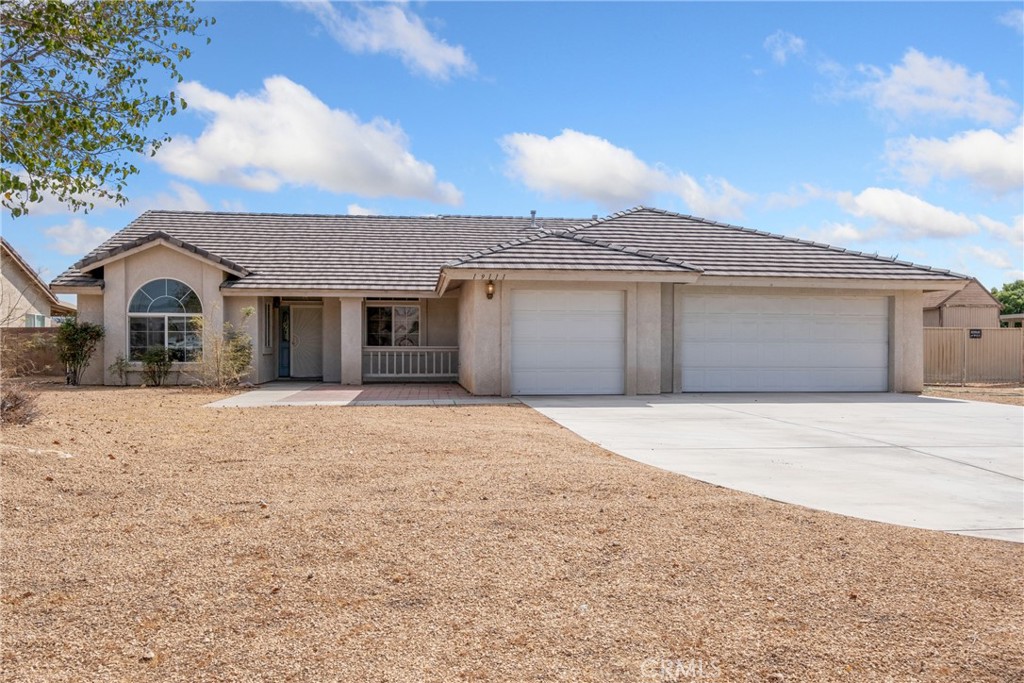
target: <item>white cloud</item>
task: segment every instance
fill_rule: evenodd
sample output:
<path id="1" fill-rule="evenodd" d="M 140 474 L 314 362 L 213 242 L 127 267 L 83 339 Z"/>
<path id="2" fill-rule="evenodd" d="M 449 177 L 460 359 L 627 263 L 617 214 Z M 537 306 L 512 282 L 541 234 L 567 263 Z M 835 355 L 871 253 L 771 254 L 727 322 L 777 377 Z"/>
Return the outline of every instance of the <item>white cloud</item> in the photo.
<path id="1" fill-rule="evenodd" d="M 246 207 L 243 201 L 235 199 L 222 199 L 220 202 L 220 206 L 222 210 L 230 212 L 241 213 L 246 212 Z"/>
<path id="2" fill-rule="evenodd" d="M 805 238 L 818 242 L 840 246 L 856 242 L 861 242 L 878 237 L 880 233 L 879 229 L 866 230 L 848 222 L 823 221 L 821 226 L 818 230 L 804 231 Z"/>
<path id="3" fill-rule="evenodd" d="M 798 187 L 794 187 L 785 192 L 775 192 L 770 194 L 765 198 L 764 205 L 766 209 L 771 210 L 790 209 L 800 207 L 818 199 L 830 197 L 831 193 L 825 191 L 810 183 L 802 183 Z"/>
<path id="4" fill-rule="evenodd" d="M 966 251 L 989 266 L 1000 269 L 1007 269 L 1012 268 L 1013 264 L 1009 261 L 1004 253 L 999 251 L 986 249 L 977 245 L 971 245 L 967 247 Z"/>
<path id="5" fill-rule="evenodd" d="M 189 110 L 209 115 L 209 122 L 200 137 L 177 136 L 159 150 L 155 159 L 167 172 L 197 181 L 223 183 L 251 190 L 273 192 L 285 185 L 308 186 L 335 193 L 352 193 L 370 197 L 389 196 L 424 199 L 450 204 L 459 204 L 463 196 L 453 184 L 437 181 L 434 166 L 416 159 L 409 150 L 409 140 L 400 126 L 380 118 L 364 124 L 352 113 L 330 108 L 307 89 L 282 76 L 265 79 L 263 90 L 255 95 L 241 93 L 233 97 L 207 88 L 196 82 L 185 83 L 178 89 L 189 104 Z"/>
<path id="6" fill-rule="evenodd" d="M 105 228 L 91 226 L 82 218 L 72 218 L 70 223 L 45 229 L 44 233 L 51 241 L 50 247 L 63 255 L 76 256 L 83 256 L 115 233 Z"/>
<path id="7" fill-rule="evenodd" d="M 368 216 L 379 215 L 379 211 L 373 208 L 365 207 L 355 203 L 352 203 L 347 205 L 347 214 L 354 216 Z"/>
<path id="8" fill-rule="evenodd" d="M 837 193 L 836 202 L 846 212 L 858 217 L 874 219 L 879 226 L 895 229 L 907 239 L 956 237 L 978 232 L 978 224 L 963 214 L 955 213 L 898 190 L 871 187 L 856 195 L 849 192 Z"/>
<path id="9" fill-rule="evenodd" d="M 158 210 L 203 211 L 209 210 L 210 206 L 195 188 L 185 184 L 170 180 L 169 185 L 171 192 L 161 192 L 155 195 L 140 198 L 135 208 L 140 211 L 144 211 L 153 209 Z"/>
<path id="10" fill-rule="evenodd" d="M 886 157 L 911 182 L 924 185 L 937 176 L 942 178 L 965 177 L 976 185 L 998 193 L 1020 190 L 1024 187 L 1024 123 L 1005 135 L 990 129 L 965 131 L 944 140 L 931 138 L 925 139 L 914 137 L 888 143 Z"/>
<path id="11" fill-rule="evenodd" d="M 987 216 L 979 214 L 975 218 L 976 222 L 988 232 L 998 239 L 1003 240 L 1013 245 L 1018 253 L 1024 248 L 1024 214 L 1018 215 L 1014 218 L 1012 226 L 1002 222 L 993 219 Z"/>
<path id="12" fill-rule="evenodd" d="M 1016 9 L 1011 9 L 999 16 L 999 22 L 1013 29 L 1024 36 L 1024 10 L 1018 8 Z"/>
<path id="13" fill-rule="evenodd" d="M 649 165 L 640 159 L 630 150 L 616 146 L 605 139 L 566 128 L 559 136 L 551 138 L 529 133 L 514 133 L 505 136 L 499 141 L 508 158 L 507 169 L 510 176 L 521 181 L 529 188 L 554 196 L 589 199 L 613 209 L 648 202 L 654 194 L 670 193 L 682 198 L 694 213 L 709 216 L 736 216 L 742 214 L 742 206 L 752 198 L 723 179 L 711 178 L 703 185 L 687 174 Z"/>
<path id="14" fill-rule="evenodd" d="M 59 200 L 56 193 L 44 188 L 40 188 L 41 201 L 28 204 L 28 215 L 35 217 L 53 215 L 70 215 L 74 213 L 68 204 Z M 119 206 L 115 200 L 109 197 L 98 197 L 87 194 L 74 194 L 74 198 L 93 204 L 92 213 L 96 213 L 115 208 Z M 20 179 L 27 182 L 27 176 L 19 175 Z"/>
<path id="15" fill-rule="evenodd" d="M 764 40 L 763 47 L 777 64 L 784 65 L 791 56 L 803 54 L 805 47 L 805 42 L 802 38 L 782 30 L 778 30 Z"/>
<path id="16" fill-rule="evenodd" d="M 911 49 L 905 53 L 901 64 L 889 66 L 888 71 L 874 66 L 861 66 L 860 71 L 868 77 L 868 82 L 857 89 L 856 94 L 868 97 L 877 109 L 889 112 L 902 119 L 908 119 L 923 114 L 927 114 L 950 118 L 963 118 L 998 125 L 1008 124 L 1015 118 L 1017 106 L 1013 100 L 993 93 L 983 73 L 970 73 L 967 68 L 939 57 L 929 57 L 917 50 Z"/>
<path id="17" fill-rule="evenodd" d="M 385 53 L 395 55 L 411 70 L 437 80 L 448 80 L 454 75 L 471 74 L 476 68 L 462 46 L 452 46 L 432 34 L 426 27 L 422 19 L 404 6 L 397 4 L 371 5 L 355 4 L 356 18 L 345 17 L 337 6 L 325 0 L 315 0 L 299 5 L 315 16 L 335 41 L 353 53 Z"/>

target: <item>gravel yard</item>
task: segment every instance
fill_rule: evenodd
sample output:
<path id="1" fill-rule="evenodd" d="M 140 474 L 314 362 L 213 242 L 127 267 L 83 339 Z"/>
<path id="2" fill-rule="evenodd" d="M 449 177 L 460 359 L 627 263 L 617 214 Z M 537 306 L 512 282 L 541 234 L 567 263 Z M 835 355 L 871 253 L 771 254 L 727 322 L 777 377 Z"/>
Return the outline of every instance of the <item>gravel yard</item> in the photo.
<path id="1" fill-rule="evenodd" d="M 890 526 L 803 509 L 697 482 L 611 455 L 522 406 L 203 409 L 222 395 L 192 390 L 45 387 L 39 399 L 44 415 L 29 427 L 4 427 L 0 452 L 2 507 L 2 677 L 6 681 L 785 681 L 1024 681 L 1024 547 L 1017 544 Z"/>

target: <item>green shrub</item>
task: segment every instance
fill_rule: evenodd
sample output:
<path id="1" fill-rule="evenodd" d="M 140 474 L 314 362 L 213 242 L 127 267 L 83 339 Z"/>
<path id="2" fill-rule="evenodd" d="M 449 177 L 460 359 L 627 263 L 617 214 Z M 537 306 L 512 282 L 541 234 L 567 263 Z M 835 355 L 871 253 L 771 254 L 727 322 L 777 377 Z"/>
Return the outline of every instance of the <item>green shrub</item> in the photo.
<path id="1" fill-rule="evenodd" d="M 65 365 L 67 384 L 79 385 L 82 374 L 88 365 L 96 348 L 105 335 L 105 328 L 99 324 L 78 321 L 76 317 L 70 316 L 62 321 L 57 331 L 56 342 L 59 360 Z"/>
<path id="2" fill-rule="evenodd" d="M 129 362 L 123 354 L 119 353 L 116 357 L 113 363 L 110 364 L 107 369 L 113 375 L 117 376 L 121 385 L 123 386 L 127 385 L 129 371 L 131 366 Z"/>
<path id="3" fill-rule="evenodd" d="M 153 346 L 147 349 L 142 355 L 140 359 L 143 365 L 142 374 L 145 384 L 151 386 L 159 386 L 163 385 L 171 371 L 173 361 L 171 356 L 166 348 Z"/>

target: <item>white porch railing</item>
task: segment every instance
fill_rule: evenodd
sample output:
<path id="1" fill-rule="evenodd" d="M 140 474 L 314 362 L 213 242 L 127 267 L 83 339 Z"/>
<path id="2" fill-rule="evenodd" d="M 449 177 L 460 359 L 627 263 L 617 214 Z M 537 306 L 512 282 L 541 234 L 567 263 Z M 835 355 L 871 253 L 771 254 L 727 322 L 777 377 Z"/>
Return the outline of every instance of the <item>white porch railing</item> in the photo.
<path id="1" fill-rule="evenodd" d="M 437 381 L 458 379 L 459 347 L 363 347 L 363 381 L 407 381 L 426 380 Z"/>

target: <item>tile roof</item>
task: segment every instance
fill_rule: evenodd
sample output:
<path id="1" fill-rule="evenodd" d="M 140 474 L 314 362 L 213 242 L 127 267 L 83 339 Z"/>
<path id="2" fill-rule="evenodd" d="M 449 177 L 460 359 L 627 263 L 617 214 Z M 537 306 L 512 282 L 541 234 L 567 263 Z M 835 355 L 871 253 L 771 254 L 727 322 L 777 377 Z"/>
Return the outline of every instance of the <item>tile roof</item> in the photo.
<path id="1" fill-rule="evenodd" d="M 575 227 L 572 232 L 615 243 L 622 243 L 665 256 L 683 259 L 701 269 L 703 276 L 804 277 L 824 278 L 942 280 L 962 279 L 966 276 L 912 263 L 832 246 L 646 207 L 638 207 Z"/>
<path id="2" fill-rule="evenodd" d="M 700 271 L 681 260 L 661 257 L 655 254 L 620 245 L 613 245 L 562 231 L 546 230 L 524 238 L 473 253 L 444 265 L 448 268 L 463 269 L 529 269 L 554 270 L 643 271 Z"/>
<path id="3" fill-rule="evenodd" d="M 49 301 L 53 314 L 66 314 L 74 312 L 75 306 L 66 302 L 60 301 L 38 274 L 24 259 L 4 237 L 0 236 L 0 261 L 12 264 L 19 268 L 36 288 Z"/>
<path id="4" fill-rule="evenodd" d="M 88 266 L 156 241 L 163 241 L 181 249 L 191 252 L 201 257 L 238 274 L 243 277 L 252 274 L 247 269 L 201 248 L 179 239 L 163 231 L 159 230 L 100 252 L 94 252 L 79 261 L 73 266 L 77 269 L 87 269 Z"/>
<path id="5" fill-rule="evenodd" d="M 234 289 L 292 289 L 433 290 L 441 264 L 472 252 L 537 232 L 537 228 L 568 227 L 582 223 L 582 219 L 537 219 L 534 227 L 530 217 L 478 217 L 470 216 L 384 217 L 156 211 L 148 211 L 91 252 L 79 264 L 84 268 L 158 231 L 250 271 L 248 276 L 225 284 Z M 54 286 L 76 286 L 99 285 L 102 281 L 81 272 L 76 266 L 54 279 Z"/>
<path id="6" fill-rule="evenodd" d="M 658 271 L 696 272 L 704 276 L 728 276 L 952 281 L 966 276 L 897 260 L 645 207 L 639 207 L 596 220 L 479 216 L 348 216 L 148 211 L 53 281 L 53 286 L 101 286 L 100 278 L 79 270 L 153 239 L 167 239 L 244 276 L 223 285 L 235 289 L 433 291 L 441 268 Z"/>

